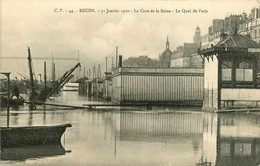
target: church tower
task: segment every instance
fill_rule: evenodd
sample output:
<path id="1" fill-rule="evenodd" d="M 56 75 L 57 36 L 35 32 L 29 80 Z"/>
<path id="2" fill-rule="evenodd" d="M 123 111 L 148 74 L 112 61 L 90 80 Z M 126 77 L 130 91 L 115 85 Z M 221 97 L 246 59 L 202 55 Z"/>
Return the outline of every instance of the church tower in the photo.
<path id="1" fill-rule="evenodd" d="M 169 40 L 167 35 L 166 48 L 166 50 L 161 54 L 159 56 L 159 67 L 166 68 L 170 68 L 171 66 L 171 58 L 172 52 L 169 47 Z"/>
<path id="2" fill-rule="evenodd" d="M 167 50 L 169 50 L 169 43 L 168 36 L 167 36 L 166 49 Z"/>
<path id="3" fill-rule="evenodd" d="M 201 41 L 201 32 L 199 27 L 197 25 L 195 32 L 195 34 L 193 38 L 193 43 L 198 44 L 199 45 Z"/>

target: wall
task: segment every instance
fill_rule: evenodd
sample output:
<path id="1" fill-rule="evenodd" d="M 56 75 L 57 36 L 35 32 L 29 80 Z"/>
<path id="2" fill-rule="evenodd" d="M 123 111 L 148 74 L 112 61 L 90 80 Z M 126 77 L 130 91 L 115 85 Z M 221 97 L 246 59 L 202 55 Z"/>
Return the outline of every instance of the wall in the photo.
<path id="1" fill-rule="evenodd" d="M 112 91 L 111 100 L 114 101 L 121 101 L 121 77 L 123 76 L 119 75 L 117 75 L 113 77 L 112 80 Z"/>
<path id="2" fill-rule="evenodd" d="M 112 91 L 111 80 L 105 79 L 103 81 L 103 98 L 107 100 L 111 100 L 111 93 Z"/>
<path id="3" fill-rule="evenodd" d="M 242 106 L 259 107 L 260 107 L 260 89 L 242 89 L 228 88 L 225 88 L 221 89 L 221 95 L 222 107 L 237 106 L 241 107 Z M 232 101 L 232 103 L 230 106 L 229 102 Z M 224 102 L 226 103 L 223 103 Z"/>
<path id="4" fill-rule="evenodd" d="M 218 60 L 216 56 L 214 55 L 212 59 L 210 56 L 208 60 L 205 56 L 204 63 L 204 95 L 203 106 L 203 110 L 208 111 L 214 111 L 218 110 Z"/>
<path id="5" fill-rule="evenodd" d="M 79 94 L 83 94 L 82 95 L 87 93 L 87 82 L 80 82 L 79 85 L 79 91 L 78 89 Z"/>
<path id="6" fill-rule="evenodd" d="M 171 60 L 171 68 L 178 68 L 183 67 L 183 58 L 178 58 L 180 59 L 175 59 Z"/>

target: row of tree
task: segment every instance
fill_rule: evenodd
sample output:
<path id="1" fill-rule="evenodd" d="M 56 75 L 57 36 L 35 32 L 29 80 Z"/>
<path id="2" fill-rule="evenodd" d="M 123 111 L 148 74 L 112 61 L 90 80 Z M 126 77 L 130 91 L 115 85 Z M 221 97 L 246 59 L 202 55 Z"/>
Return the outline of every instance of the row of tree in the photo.
<path id="1" fill-rule="evenodd" d="M 130 57 L 127 59 L 123 61 L 123 66 L 126 67 L 146 67 L 155 68 L 166 67 L 170 67 L 168 66 L 169 65 L 165 66 L 165 62 L 159 57 L 159 60 L 155 59 L 152 59 L 147 56 L 140 56 L 138 57 Z"/>

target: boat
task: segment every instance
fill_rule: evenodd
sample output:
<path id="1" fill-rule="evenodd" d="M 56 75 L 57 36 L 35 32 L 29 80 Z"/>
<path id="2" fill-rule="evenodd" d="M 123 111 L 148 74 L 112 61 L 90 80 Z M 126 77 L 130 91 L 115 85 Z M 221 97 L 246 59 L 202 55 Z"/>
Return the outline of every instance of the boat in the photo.
<path id="1" fill-rule="evenodd" d="M 11 106 L 15 106 L 24 105 L 25 100 L 22 98 L 14 98 L 16 99 L 12 98 L 9 98 L 9 105 Z M 1 107 L 6 107 L 7 106 L 7 102 L 8 98 L 7 96 L 1 96 L 1 100 L 0 103 Z"/>
<path id="2" fill-rule="evenodd" d="M 0 94 L 0 106 L 2 107 L 6 107 L 7 105 L 7 101 L 9 100 L 9 106 L 16 106 L 23 105 L 25 101 L 25 100 L 19 93 L 18 87 L 16 85 L 15 87 L 12 92 L 13 93 L 2 91 L 2 88 L 7 88 L 5 87 L 1 87 Z M 10 90 L 10 87 L 9 88 Z M 9 95 L 9 98 L 8 97 Z"/>
<path id="3" fill-rule="evenodd" d="M 78 91 L 79 87 L 79 83 L 66 83 L 63 88 L 63 91 Z"/>
<path id="4" fill-rule="evenodd" d="M 16 127 L 2 127 L 0 128 L 1 138 L 1 148 L 20 147 L 24 146 L 39 145 L 54 145 L 61 144 L 60 140 L 67 127 L 72 127 L 72 125 L 70 124 L 61 124 L 63 125 L 45 126 L 36 126 Z"/>

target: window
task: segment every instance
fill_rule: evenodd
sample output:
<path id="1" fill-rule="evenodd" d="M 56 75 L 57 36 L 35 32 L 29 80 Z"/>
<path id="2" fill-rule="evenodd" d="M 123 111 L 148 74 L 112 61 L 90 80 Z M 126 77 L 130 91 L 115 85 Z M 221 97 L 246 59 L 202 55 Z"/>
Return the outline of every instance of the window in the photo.
<path id="1" fill-rule="evenodd" d="M 242 143 L 235 143 L 234 152 L 236 156 L 246 156 L 251 155 L 251 145 L 250 143 L 246 143 L 240 142 Z"/>
<path id="2" fill-rule="evenodd" d="M 232 79 L 232 62 L 230 61 L 223 61 L 222 64 L 222 81 L 231 81 Z"/>
<path id="3" fill-rule="evenodd" d="M 237 64 L 236 71 L 236 81 L 253 81 L 253 64 L 252 62 L 248 62 L 242 61 L 244 62 L 240 62 Z"/>
<path id="4" fill-rule="evenodd" d="M 220 150 L 221 154 L 219 155 L 224 156 L 230 156 L 230 143 L 221 143 L 220 146 Z"/>

